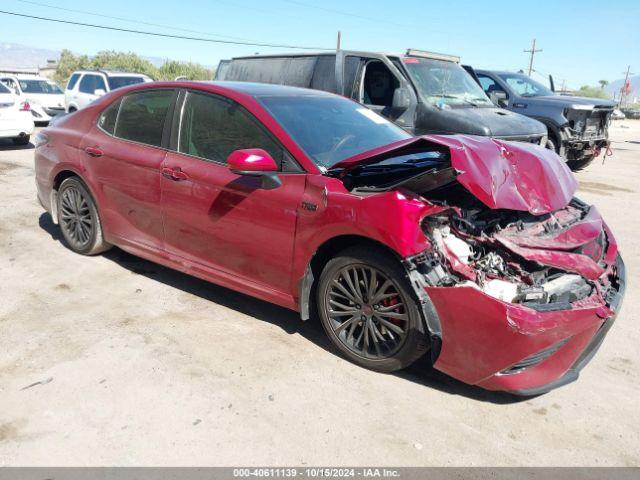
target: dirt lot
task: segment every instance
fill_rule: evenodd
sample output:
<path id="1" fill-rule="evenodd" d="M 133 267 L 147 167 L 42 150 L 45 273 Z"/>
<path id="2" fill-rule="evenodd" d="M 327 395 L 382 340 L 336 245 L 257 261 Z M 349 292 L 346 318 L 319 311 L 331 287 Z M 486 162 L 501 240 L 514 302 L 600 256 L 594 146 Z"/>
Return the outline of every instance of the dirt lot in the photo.
<path id="1" fill-rule="evenodd" d="M 638 285 L 640 272 L 640 121 L 627 121 L 612 128 L 615 155 L 579 174 L 581 198 L 596 204 L 617 235 L 629 272 L 627 296 L 622 313 L 597 356 L 577 382 L 535 399 L 519 399 L 466 386 L 419 364 L 399 375 L 381 375 L 361 369 L 330 353 L 320 326 L 299 321 L 296 314 L 133 257 L 117 249 L 93 259 L 75 255 L 62 245 L 57 229 L 35 200 L 32 146 L 22 150 L 0 142 L 0 465 L 533 465 L 640 465 L 640 338 Z"/>

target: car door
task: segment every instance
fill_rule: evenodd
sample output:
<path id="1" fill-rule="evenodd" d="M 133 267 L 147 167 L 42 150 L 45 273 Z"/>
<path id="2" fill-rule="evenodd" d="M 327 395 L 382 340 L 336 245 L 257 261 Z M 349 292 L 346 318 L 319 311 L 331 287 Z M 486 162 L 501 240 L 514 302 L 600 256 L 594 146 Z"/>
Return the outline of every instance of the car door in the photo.
<path id="1" fill-rule="evenodd" d="M 79 84 L 77 96 L 77 101 L 79 108 L 83 108 L 102 95 L 107 91 L 106 84 L 102 76 L 95 74 L 84 74 Z"/>
<path id="2" fill-rule="evenodd" d="M 161 168 L 168 144 L 169 120 L 177 95 L 174 89 L 154 89 L 128 94 L 114 102 L 101 113 L 96 124 L 82 140 L 81 147 L 85 165 L 93 185 L 97 185 L 95 193 L 108 237 L 118 237 L 119 242 L 135 247 L 159 251 L 163 249 L 163 236 L 161 202 Z"/>
<path id="3" fill-rule="evenodd" d="M 496 78 L 483 73 L 476 73 L 478 80 L 486 95 L 491 99 L 493 103 L 502 108 L 512 109 L 509 106 L 509 93 L 500 83 Z M 507 97 L 503 99 L 496 99 L 494 95 L 502 93 Z"/>
<path id="4" fill-rule="evenodd" d="M 77 84 L 81 76 L 81 73 L 73 73 L 70 78 L 65 89 L 65 107 L 67 110 L 70 106 L 77 105 L 78 95 Z"/>
<path id="5" fill-rule="evenodd" d="M 162 191 L 162 204 L 164 213 L 165 245 L 168 253 L 206 275 L 226 279 L 220 283 L 232 286 L 229 282 L 240 282 L 245 290 L 263 297 L 271 292 L 289 292 L 291 287 L 291 265 L 298 208 L 305 185 L 305 175 L 292 158 L 259 121 L 240 105 L 224 97 L 202 92 L 188 91 L 178 103 L 176 110 L 172 139 L 172 152 L 168 153 L 163 164 Z M 260 178 L 233 174 L 226 166 L 227 157 L 232 151 L 247 148 L 261 148 L 267 151 L 281 167 L 280 178 L 283 185 L 271 190 L 262 189 Z"/>

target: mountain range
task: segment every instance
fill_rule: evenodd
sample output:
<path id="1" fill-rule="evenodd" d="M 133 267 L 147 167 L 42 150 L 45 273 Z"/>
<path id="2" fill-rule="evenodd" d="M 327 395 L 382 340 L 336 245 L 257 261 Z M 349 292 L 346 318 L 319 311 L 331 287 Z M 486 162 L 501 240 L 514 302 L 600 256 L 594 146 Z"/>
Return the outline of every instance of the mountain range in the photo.
<path id="1" fill-rule="evenodd" d="M 44 49 L 6 42 L 0 43 L 0 69 L 5 68 L 17 68 L 32 69 L 45 67 L 50 60 L 58 60 L 61 53 L 60 51 Z M 154 66 L 159 67 L 167 60 L 157 57 L 140 57 L 151 62 Z"/>

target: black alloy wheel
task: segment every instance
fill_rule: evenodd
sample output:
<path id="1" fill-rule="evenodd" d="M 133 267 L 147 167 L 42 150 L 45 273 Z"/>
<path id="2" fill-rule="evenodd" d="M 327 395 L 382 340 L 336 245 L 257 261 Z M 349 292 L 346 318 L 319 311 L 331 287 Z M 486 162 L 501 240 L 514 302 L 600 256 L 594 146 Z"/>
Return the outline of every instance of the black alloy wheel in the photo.
<path id="1" fill-rule="evenodd" d="M 376 371 L 391 372 L 408 366 L 424 354 L 430 346 L 425 324 L 403 267 L 385 251 L 366 251 L 352 247 L 327 263 L 318 282 L 317 303 L 320 319 L 327 334 L 335 347 L 347 358 L 357 364 Z"/>
<path id="2" fill-rule="evenodd" d="M 94 255 L 107 250 L 112 246 L 104 241 L 99 215 L 94 201 L 87 188 L 78 177 L 70 177 L 63 181 L 59 189 L 57 199 L 57 212 L 59 224 L 66 244 L 75 252 L 85 255 Z"/>

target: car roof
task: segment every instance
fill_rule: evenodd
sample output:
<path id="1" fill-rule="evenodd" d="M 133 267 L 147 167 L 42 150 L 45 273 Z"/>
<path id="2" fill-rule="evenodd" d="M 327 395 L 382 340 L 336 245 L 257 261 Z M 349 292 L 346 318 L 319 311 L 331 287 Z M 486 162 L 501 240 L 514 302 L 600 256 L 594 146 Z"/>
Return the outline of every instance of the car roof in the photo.
<path id="1" fill-rule="evenodd" d="M 19 74 L 17 75 L 1 75 L 2 78 L 14 78 L 20 80 L 33 80 L 50 82 L 55 83 L 54 80 L 42 76 L 23 74 Z"/>
<path id="2" fill-rule="evenodd" d="M 85 73 L 97 74 L 101 73 L 107 76 L 124 76 L 145 77 L 150 78 L 146 74 L 130 72 L 105 70 L 103 69 L 96 70 L 78 70 L 73 72 L 73 74 L 87 74 Z"/>
<path id="3" fill-rule="evenodd" d="M 335 95 L 325 91 L 282 85 L 250 82 L 228 81 L 210 81 L 208 82 L 192 82 L 199 84 L 208 84 L 225 88 L 254 97 L 265 96 L 325 96 L 330 97 Z"/>
<path id="4" fill-rule="evenodd" d="M 265 54 L 251 55 L 234 57 L 222 61 L 242 60 L 268 58 L 300 58 L 307 57 L 330 56 L 336 56 L 336 51 L 314 51 L 310 52 L 298 52 L 270 54 Z M 404 53 L 384 51 L 371 51 L 349 50 L 343 50 L 349 55 L 354 55 L 371 56 L 378 55 L 397 58 L 430 58 L 427 56 L 419 55 L 417 50 L 410 49 Z M 458 58 L 455 56 L 446 54 L 442 54 L 434 52 L 424 52 L 423 53 L 442 57 Z M 445 58 L 440 59 L 445 60 Z"/>

